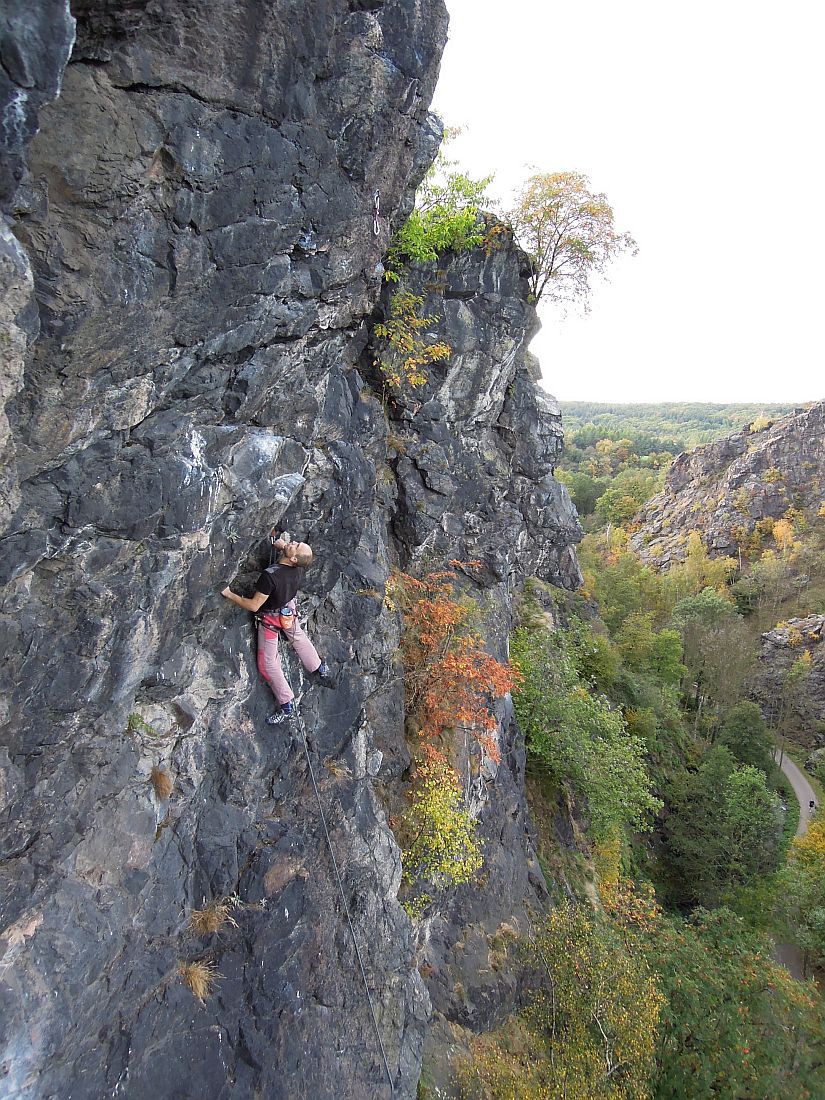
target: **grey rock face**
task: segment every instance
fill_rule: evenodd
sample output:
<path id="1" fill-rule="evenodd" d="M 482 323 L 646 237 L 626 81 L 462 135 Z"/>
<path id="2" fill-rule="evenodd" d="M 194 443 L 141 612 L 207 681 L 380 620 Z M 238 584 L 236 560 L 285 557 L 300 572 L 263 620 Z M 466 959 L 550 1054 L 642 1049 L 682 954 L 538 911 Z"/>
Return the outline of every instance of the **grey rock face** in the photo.
<path id="1" fill-rule="evenodd" d="M 28 342 L 27 319 L 31 324 L 34 294 L 32 273 L 26 254 L 5 223 L 0 220 L 0 286 L 4 290 L 0 302 L 0 343 L 3 347 L 0 362 L 0 526 L 5 527 L 20 502 L 14 447 L 5 410 L 7 402 L 18 393 L 22 385 L 25 356 Z"/>
<path id="2" fill-rule="evenodd" d="M 715 555 L 736 555 L 736 528 L 749 535 L 762 517 L 779 518 L 792 506 L 805 508 L 818 505 L 825 480 L 825 401 L 778 419 L 772 426 L 755 433 L 745 431 L 677 456 L 668 473 L 664 489 L 646 503 L 637 516 L 641 528 L 630 539 L 632 547 L 647 561 L 663 567 L 685 556 L 685 534 L 697 529 L 710 552 Z"/>
<path id="3" fill-rule="evenodd" d="M 25 173 L 25 151 L 37 130 L 39 112 L 43 106 L 53 101 L 60 91 L 62 77 L 74 43 L 75 21 L 70 12 L 68 0 L 5 0 L 0 16 L 0 211 L 6 211 Z"/>
<path id="4" fill-rule="evenodd" d="M 339 675 L 334 692 L 307 684 L 291 656 L 286 662 L 310 739 L 309 750 L 398 1098 L 414 1096 L 432 1002 L 418 971 L 411 925 L 397 901 L 401 859 L 377 792 L 410 764 L 403 738 L 403 694 L 393 665 L 400 625 L 382 599 L 391 562 L 471 555 L 484 560 L 480 581 L 498 612 L 489 647 L 502 653 L 510 615 L 509 592 L 527 570 L 575 584 L 575 517 L 551 473 L 560 433 L 551 401 L 536 396 L 523 346 L 533 315 L 523 302 L 517 254 L 454 261 L 450 334 L 465 367 L 432 382 L 432 413 L 399 413 L 412 469 L 386 462 L 392 426 L 359 369 L 376 296 L 375 267 L 437 144 L 440 130 L 427 113 L 447 26 L 441 0 L 353 4 L 81 0 L 73 60 L 63 75 L 71 19 L 63 4 L 39 88 L 58 90 L 14 180 L 14 225 L 0 239 L 4 347 L 1 420 L 0 613 L 2 737 L 0 741 L 0 1082 L 10 1096 L 186 1095 L 361 1098 L 389 1092 L 301 741 L 265 725 L 272 697 L 258 676 L 248 618 L 218 595 L 227 580 L 248 593 L 268 551 L 261 537 L 272 525 L 287 527 L 316 548 L 302 603 L 310 634 Z M 468 895 L 480 930 L 537 889 L 520 786 L 520 740 L 502 708 L 505 763 L 472 797 L 488 843 L 494 910 Z M 431 956 L 446 968 L 432 990 L 446 1014 L 455 935 L 445 911 Z M 229 896 L 234 922 L 204 936 L 191 931 L 191 912 Z M 180 964 L 206 962 L 219 975 L 202 1005 L 181 979 Z M 45 4 L 17 18 L 15 36 L 37 43 Z M 503 979 L 467 986 L 489 1020 Z M 373 234 L 372 193 L 381 187 L 380 235 Z"/>
<path id="5" fill-rule="evenodd" d="M 768 720 L 776 721 L 783 707 L 789 707 L 793 738 L 809 746 L 821 748 L 825 745 L 825 615 L 812 615 L 804 618 L 793 618 L 763 634 L 758 663 L 752 686 L 752 694 Z M 810 660 L 808 674 L 801 679 L 797 690 L 789 694 L 783 688 L 788 670 L 803 656 Z"/>
<path id="6" fill-rule="evenodd" d="M 554 400 L 535 386 L 535 366 L 526 346 L 539 325 L 528 299 L 526 259 L 504 232 L 482 265 L 476 253 L 448 254 L 438 263 L 417 269 L 405 279 L 405 285 L 423 300 L 421 315 L 435 318 L 434 333 L 452 349 L 448 361 L 429 365 L 427 382 L 390 402 L 392 466 L 397 479 L 399 498 L 394 530 L 407 562 L 429 557 L 484 561 L 489 581 L 511 583 L 531 574 L 572 590 L 582 582 L 572 547 L 582 536 L 577 516 L 564 487 L 551 476 L 563 446 L 560 411 Z M 384 290 L 379 316 L 389 316 L 394 289 Z M 392 361 L 392 349 L 381 348 L 383 356 Z"/>

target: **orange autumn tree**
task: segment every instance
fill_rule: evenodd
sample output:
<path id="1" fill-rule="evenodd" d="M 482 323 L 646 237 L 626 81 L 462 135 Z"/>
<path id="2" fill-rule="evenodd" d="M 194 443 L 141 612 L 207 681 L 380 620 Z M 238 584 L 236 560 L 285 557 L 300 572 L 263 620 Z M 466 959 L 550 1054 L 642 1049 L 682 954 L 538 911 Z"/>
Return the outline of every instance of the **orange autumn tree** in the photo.
<path id="1" fill-rule="evenodd" d="M 395 573 L 388 587 L 392 602 L 401 609 L 404 624 L 401 646 L 408 712 L 418 720 L 421 739 L 433 746 L 447 729 L 467 729 L 492 759 L 498 762 L 501 756 L 493 738 L 498 722 L 492 710 L 493 701 L 511 691 L 519 674 L 485 652 L 483 638 L 468 628 L 474 610 L 470 601 L 456 598 L 456 569 L 480 569 L 479 562 L 450 562 L 454 570 L 431 572 L 421 580 L 401 572 Z"/>
<path id="2" fill-rule="evenodd" d="M 401 611 L 404 625 L 401 642 L 407 712 L 416 719 L 423 748 L 417 761 L 409 808 L 400 823 L 407 838 L 403 851 L 404 883 L 409 893 L 404 906 L 412 917 L 420 916 L 432 899 L 425 887 L 441 888 L 471 881 L 482 865 L 474 822 L 465 806 L 460 779 L 444 750 L 444 736 L 451 730 L 466 729 L 493 760 L 501 759 L 494 736 L 498 724 L 492 709 L 494 701 L 512 689 L 516 673 L 484 651 L 482 637 L 468 628 L 475 609 L 471 601 L 457 596 L 454 570 L 428 573 L 422 580 L 397 571 L 387 586 L 387 603 Z M 479 564 L 453 562 L 452 566 L 467 571 Z"/>

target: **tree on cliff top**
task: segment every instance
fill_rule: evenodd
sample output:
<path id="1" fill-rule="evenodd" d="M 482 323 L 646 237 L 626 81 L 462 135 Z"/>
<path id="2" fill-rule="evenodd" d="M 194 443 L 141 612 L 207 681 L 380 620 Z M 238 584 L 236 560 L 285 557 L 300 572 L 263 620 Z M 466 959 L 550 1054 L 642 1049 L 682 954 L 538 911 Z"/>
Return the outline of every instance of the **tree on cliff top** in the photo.
<path id="1" fill-rule="evenodd" d="M 582 301 L 587 309 L 591 275 L 603 273 L 609 261 L 623 251 L 637 252 L 636 243 L 628 233 L 617 233 L 614 227 L 614 213 L 605 196 L 591 192 L 588 178 L 578 172 L 536 174 L 529 178 L 517 196 L 515 204 L 507 215 L 519 242 L 532 259 L 531 290 L 536 303 L 543 297 L 555 302 Z"/>

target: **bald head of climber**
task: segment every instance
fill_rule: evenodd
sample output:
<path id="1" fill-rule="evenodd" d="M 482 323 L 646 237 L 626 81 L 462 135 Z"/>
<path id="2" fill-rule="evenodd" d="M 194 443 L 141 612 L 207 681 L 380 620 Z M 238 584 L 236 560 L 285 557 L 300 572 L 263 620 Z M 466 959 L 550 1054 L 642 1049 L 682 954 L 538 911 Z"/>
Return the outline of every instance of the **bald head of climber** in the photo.
<path id="1" fill-rule="evenodd" d="M 310 565 L 313 559 L 313 554 L 311 549 L 308 544 L 295 541 L 289 541 L 284 545 L 278 560 L 279 564 L 295 567 L 306 567 Z"/>

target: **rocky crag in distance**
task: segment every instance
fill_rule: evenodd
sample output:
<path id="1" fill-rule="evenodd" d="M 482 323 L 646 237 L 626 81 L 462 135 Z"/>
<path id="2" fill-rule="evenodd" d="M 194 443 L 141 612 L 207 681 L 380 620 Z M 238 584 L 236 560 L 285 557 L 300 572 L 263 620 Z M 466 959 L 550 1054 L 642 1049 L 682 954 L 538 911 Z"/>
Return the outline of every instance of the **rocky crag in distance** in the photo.
<path id="1" fill-rule="evenodd" d="M 646 562 L 665 568 L 685 557 L 688 532 L 697 530 L 713 556 L 737 556 L 737 531 L 750 535 L 761 518 L 780 519 L 790 507 L 805 509 L 819 506 L 825 486 L 825 402 L 820 402 L 782 418 L 756 432 L 749 429 L 679 455 L 669 469 L 664 488 L 643 506 L 636 518 L 638 529 L 631 538 L 631 545 Z"/>
<path id="2" fill-rule="evenodd" d="M 427 113 L 447 28 L 441 0 L 307 5 L 284 1 L 15 3 L 2 16 L 3 222 L 0 231 L 3 489 L 0 540 L 3 724 L 0 746 L 0 1033 L 0 1085 L 5 1096 L 193 1095 L 340 1098 L 390 1095 L 301 747 L 263 724 L 272 700 L 256 673 L 248 618 L 218 595 L 227 579 L 251 584 L 267 553 L 260 537 L 273 523 L 309 540 L 317 553 L 304 598 L 311 634 L 341 675 L 335 692 L 307 686 L 293 664 L 319 783 L 397 1097 L 414 1097 L 431 1013 L 482 1028 L 517 995 L 513 980 L 481 967 L 491 934 L 545 889 L 533 856 L 521 785 L 524 745 L 502 706 L 502 765 L 476 761 L 471 797 L 486 841 L 487 876 L 480 887 L 460 892 L 417 938 L 397 898 L 401 863 L 383 806 L 409 764 L 395 656 L 401 627 L 382 599 L 391 564 L 471 556 L 483 562 L 476 589 L 491 609 L 490 649 L 504 652 L 513 592 L 527 573 L 574 586 L 576 515 L 550 474 L 561 444 L 557 409 L 538 395 L 524 348 L 534 322 L 517 249 L 444 262 L 440 337 L 456 349 L 415 410 L 400 403 L 389 419 L 369 380 L 369 323 L 380 289 L 375 269 L 437 145 L 440 129 Z M 190 913 L 228 896 L 240 900 L 220 932 L 196 935 Z M 180 978 L 180 963 L 207 961 L 219 975 L 202 1005 Z M 373 235 L 374 188 L 381 192 L 380 235 Z"/>
<path id="3" fill-rule="evenodd" d="M 751 693 L 772 725 L 789 726 L 794 740 L 813 750 L 809 765 L 811 771 L 816 772 L 825 754 L 825 686 L 825 615 L 811 615 L 791 618 L 763 634 Z M 810 662 L 805 676 L 799 680 L 797 689 L 789 692 L 787 685 L 789 669 L 803 657 Z"/>

